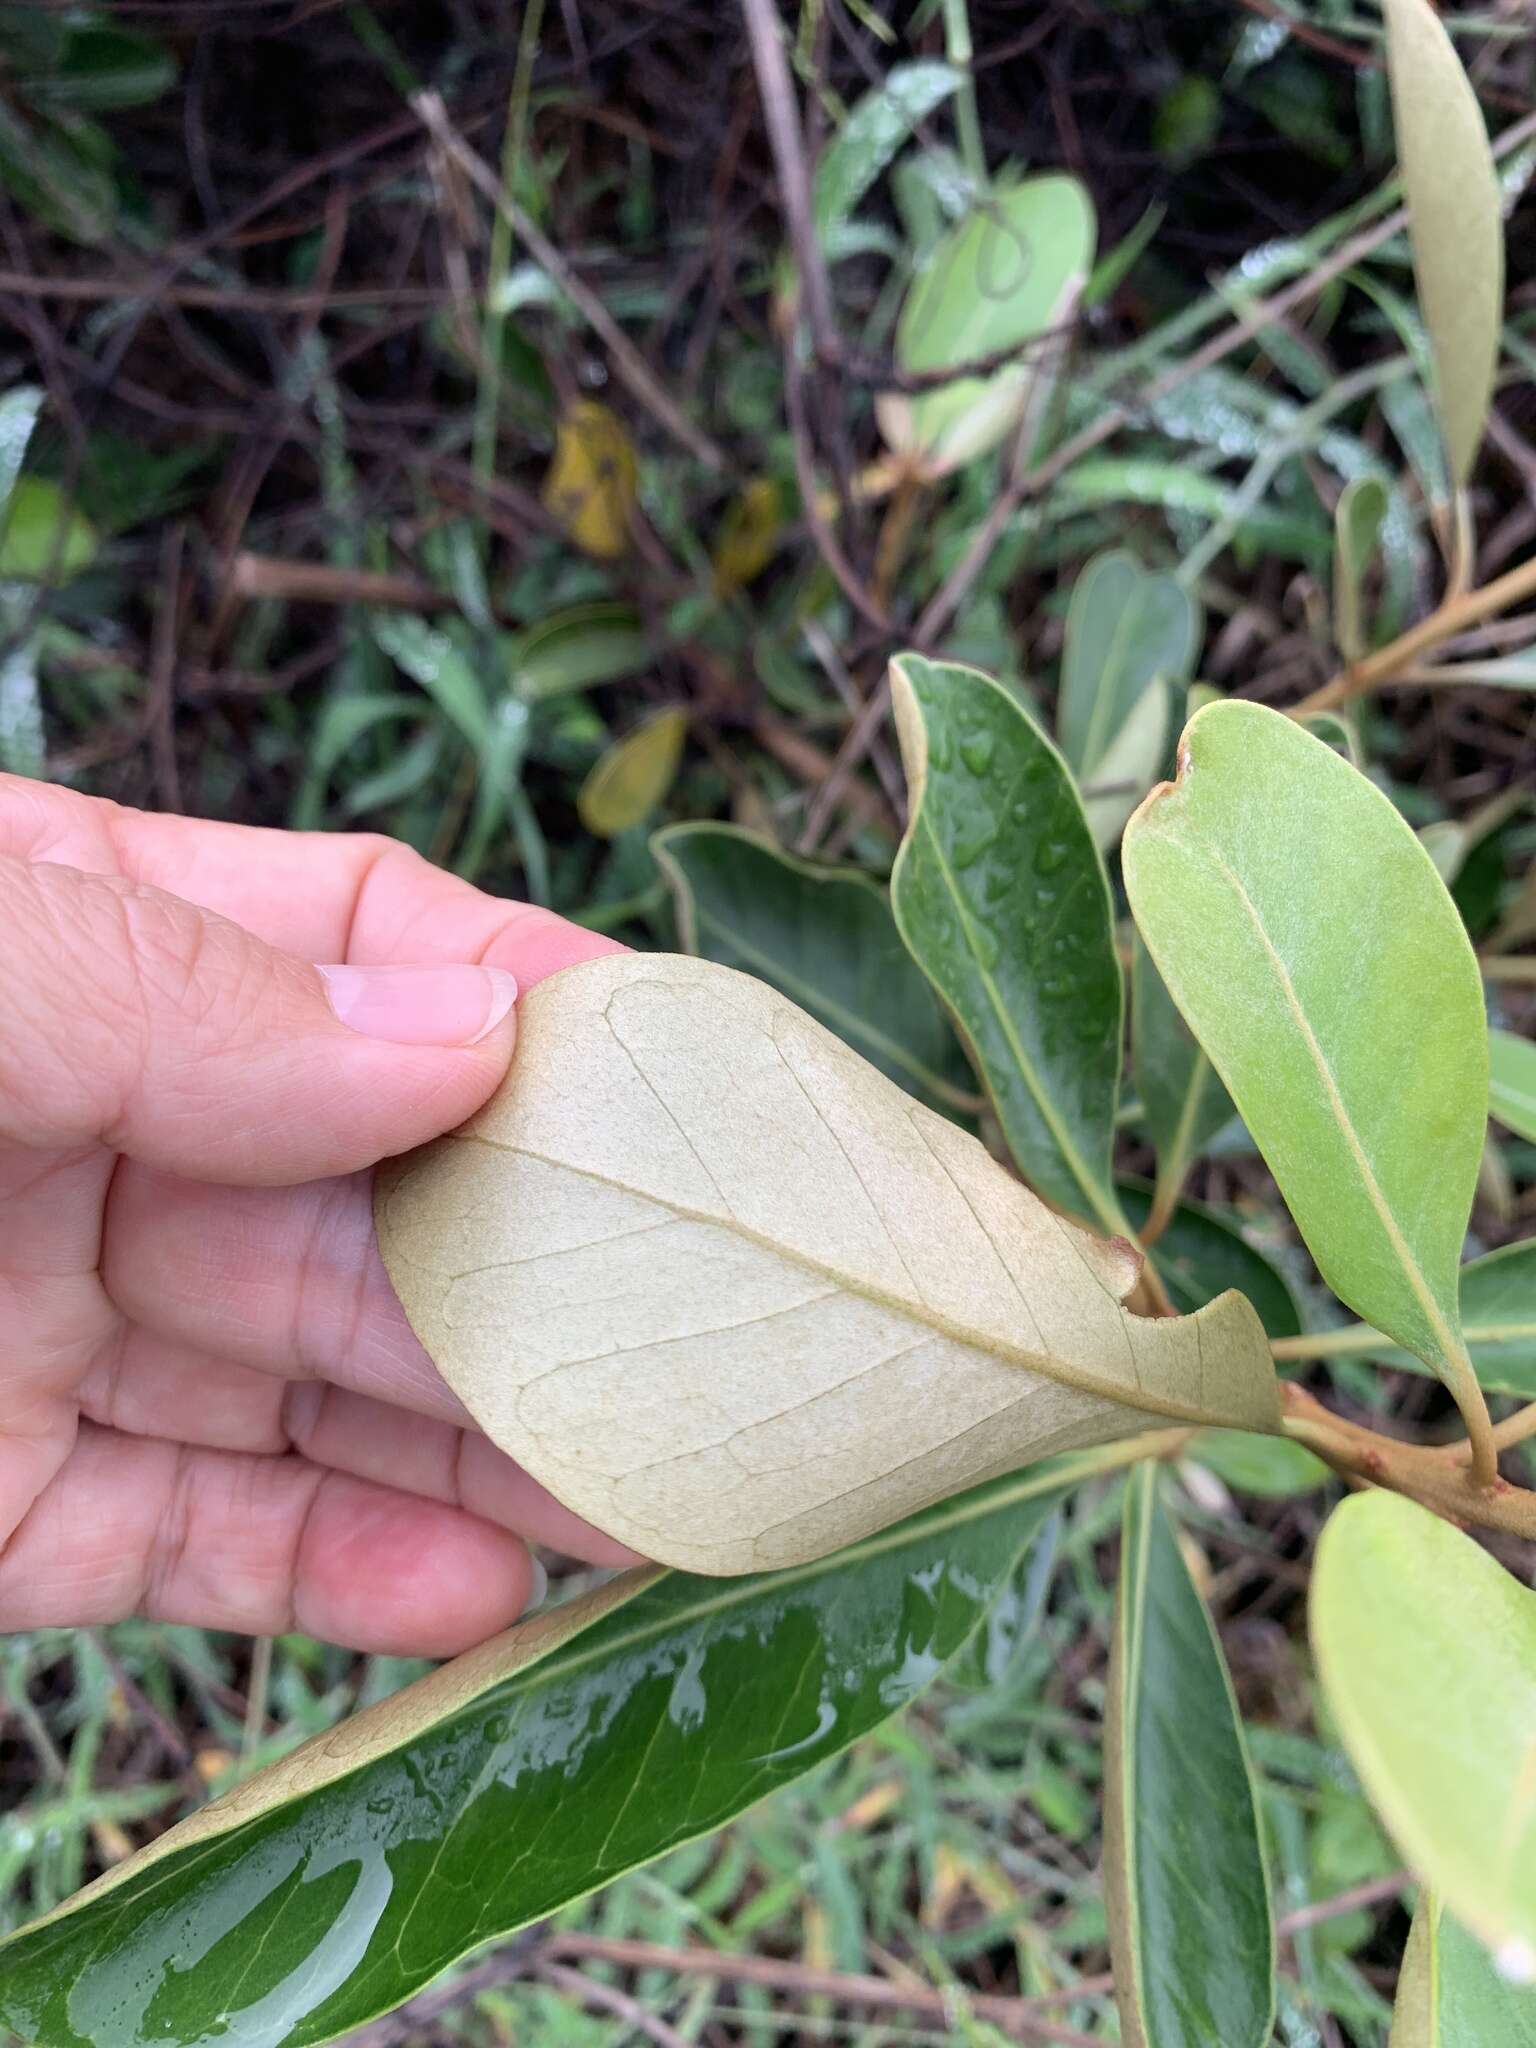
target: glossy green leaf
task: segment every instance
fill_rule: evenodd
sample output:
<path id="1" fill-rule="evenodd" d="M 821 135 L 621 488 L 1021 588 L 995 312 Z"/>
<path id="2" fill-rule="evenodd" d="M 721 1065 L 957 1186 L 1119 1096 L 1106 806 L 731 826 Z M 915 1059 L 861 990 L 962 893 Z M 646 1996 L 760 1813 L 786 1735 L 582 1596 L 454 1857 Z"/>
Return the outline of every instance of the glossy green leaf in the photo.
<path id="1" fill-rule="evenodd" d="M 650 645 L 636 608 L 623 602 L 603 600 L 575 606 L 551 615 L 511 637 L 505 648 L 512 688 L 529 703 L 631 676 L 645 667 L 650 657 Z"/>
<path id="2" fill-rule="evenodd" d="M 651 714 L 635 730 L 613 743 L 592 768 L 577 795 L 577 811 L 587 831 L 609 839 L 647 820 L 667 795 L 680 767 L 688 730 L 687 713 L 678 707 L 668 707 Z"/>
<path id="3" fill-rule="evenodd" d="M 1536 1043 L 1503 1029 L 1494 1029 L 1489 1032 L 1490 1071 L 1489 1078 L 1489 1112 L 1512 1133 L 1536 1142 Z"/>
<path id="4" fill-rule="evenodd" d="M 0 515 L 0 580 L 64 584 L 88 568 L 97 555 L 98 537 L 93 523 L 72 505 L 56 482 L 37 475 L 24 474 L 15 479 Z"/>
<path id="5" fill-rule="evenodd" d="M 1097 1466 L 1091 1452 L 963 1494 L 812 1566 L 729 1581 L 639 1571 L 510 1632 L 310 1745 L 175 1830 L 53 1916 L 0 1945 L 0 2019 L 37 2048 L 119 2048 L 238 2041 L 242 2048 L 297 2048 L 325 2041 L 396 2005 L 463 1954 L 710 1830 L 863 1735 L 921 1691 L 977 1625 L 1048 1504 Z"/>
<path id="6" fill-rule="evenodd" d="M 1274 1932 L 1254 1787 L 1231 1681 L 1209 1614 L 1188 1573 L 1173 1526 L 1159 1503 L 1157 1468 L 1145 1465 L 1133 1473 L 1126 1492 L 1120 1578 L 1105 1716 L 1105 1805 L 1103 1879 L 1122 2037 L 1128 2048 L 1258 2048 L 1270 2039 L 1274 2005 Z"/>
<path id="7" fill-rule="evenodd" d="M 1190 676 L 1202 636 L 1201 610 L 1195 598 L 1170 574 L 1146 571 L 1126 549 L 1113 549 L 1097 555 L 1083 568 L 1074 585 L 1065 630 L 1056 732 L 1063 754 L 1082 784 L 1100 779 L 1100 766 L 1155 677 L 1181 682 Z"/>
<path id="8" fill-rule="evenodd" d="M 1536 1974 L 1536 1797 L 1532 1773 L 1532 1732 L 1536 1727 L 1536 1597 L 1475 1541 L 1435 1514 L 1400 1495 L 1375 1490 L 1346 1499 L 1326 1523 L 1317 1550 L 1310 1599 L 1310 1635 L 1328 1706 L 1365 1789 L 1411 1868 L 1440 1894 L 1443 1904 L 1494 1950 L 1506 1970 L 1528 1981 Z"/>
<path id="9" fill-rule="evenodd" d="M 1037 343 L 1029 357 L 981 377 L 962 377 L 917 394 L 883 393 L 876 401 L 877 418 L 889 447 L 911 459 L 925 476 L 938 477 L 975 459 L 1005 439 L 1025 415 L 1032 389 L 1060 352 L 1052 333 L 1061 326 L 1090 272 L 1097 232 L 1092 202 L 1082 183 L 1062 173 L 1049 173 L 992 193 L 929 252 L 907 295 L 895 335 L 895 361 L 905 371 L 934 371 Z"/>
<path id="10" fill-rule="evenodd" d="M 1355 477 L 1344 487 L 1335 509 L 1335 541 L 1333 595 L 1335 639 L 1346 660 L 1354 661 L 1365 651 L 1362 603 L 1363 583 L 1377 552 L 1391 500 L 1386 480 L 1366 473 Z"/>
<path id="11" fill-rule="evenodd" d="M 1068 769 L 1058 752 L 1003 687 L 973 669 L 904 654 L 890 665 L 893 703 L 911 799 L 910 820 L 892 875 L 892 905 L 902 940 L 962 1026 L 1022 1175 L 1059 1207 L 1113 1233 L 1126 1228 L 1110 1175 L 1121 1052 L 1123 993 L 1107 879 Z"/>
<path id="12" fill-rule="evenodd" d="M 1470 1376 L 1459 1331 L 1459 1261 L 1487 1125 L 1486 1033 L 1479 973 L 1460 918 L 1424 849 L 1386 796 L 1296 722 L 1256 704 L 1232 701 L 1202 710 L 1184 732 L 1178 782 L 1156 790 L 1126 832 L 1123 869 L 1136 921 L 1171 993 L 1216 1067 L 1274 1175 L 1324 1278 L 1343 1301 L 1455 1382 Z"/>
<path id="13" fill-rule="evenodd" d="M 818 161 L 813 192 L 813 219 L 822 240 L 843 224 L 913 132 L 914 128 L 957 90 L 963 75 L 951 65 L 933 59 L 893 66 L 881 84 L 858 101 Z"/>
<path id="14" fill-rule="evenodd" d="M 900 940 L 886 892 L 861 870 L 806 863 L 738 827 L 702 823 L 667 827 L 652 838 L 653 851 L 672 888 L 683 949 L 753 974 L 778 988 L 894 1080 L 928 1103 L 951 1107 L 974 1098 L 975 1083 L 942 1007 Z"/>
<path id="15" fill-rule="evenodd" d="M 371 638 L 399 669 L 425 691 L 478 756 L 490 749 L 492 734 L 491 716 L 484 688 L 467 648 L 454 632 L 434 627 L 417 615 L 378 611 L 370 617 Z"/>
<path id="16" fill-rule="evenodd" d="M 1236 1113 L 1226 1089 L 1174 1003 L 1140 935 L 1133 939 L 1131 988 L 1132 1070 L 1144 1124 L 1157 1158 L 1157 1222 L 1161 1230 L 1193 1165 L 1213 1138 Z"/>
<path id="17" fill-rule="evenodd" d="M 1430 0 L 1384 0 L 1389 74 L 1400 163 L 1408 206 L 1418 298 L 1435 357 L 1437 406 L 1454 481 L 1465 483 L 1484 431 L 1498 357 L 1504 290 L 1503 226 L 1499 186 L 1481 110 L 1452 43 Z"/>
<path id="18" fill-rule="evenodd" d="M 1463 1333 L 1475 1371 L 1484 1389 L 1536 1400 L 1536 1239 L 1504 1247 L 1468 1263 L 1460 1271 L 1460 1300 Z M 1358 1324 L 1330 1341 L 1328 1355 L 1367 1355 L 1378 1363 L 1418 1371 L 1427 1370 L 1415 1356 L 1386 1342 L 1379 1333 Z"/>
<path id="19" fill-rule="evenodd" d="M 1294 1291 L 1282 1271 L 1244 1237 L 1236 1213 L 1185 1198 L 1177 1204 L 1149 1254 L 1174 1305 L 1182 1313 L 1192 1312 L 1234 1287 L 1251 1301 L 1271 1340 L 1299 1337 L 1303 1324 Z M 1116 1185 L 1126 1218 L 1139 1233 L 1149 1216 L 1154 1190 L 1149 1184 L 1121 1175 Z"/>
<path id="20" fill-rule="evenodd" d="M 1503 1978 L 1486 1948 L 1442 1908 L 1434 1892 L 1422 1891 L 1401 1966 L 1388 2048 L 1536 2048 L 1536 1994 Z"/>

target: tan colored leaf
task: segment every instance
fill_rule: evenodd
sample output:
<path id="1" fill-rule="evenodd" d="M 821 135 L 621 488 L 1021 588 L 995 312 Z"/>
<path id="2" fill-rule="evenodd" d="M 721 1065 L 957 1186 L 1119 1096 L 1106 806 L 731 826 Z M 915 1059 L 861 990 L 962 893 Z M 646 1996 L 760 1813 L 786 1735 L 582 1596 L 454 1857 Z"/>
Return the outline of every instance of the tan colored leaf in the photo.
<path id="1" fill-rule="evenodd" d="M 1124 1308 L 1141 1260 L 1124 1240 L 1101 1241 L 1056 1217 L 955 1126 L 925 1110 L 794 1005 L 754 979 L 692 957 L 623 955 L 586 963 L 537 986 L 521 1005 L 518 1054 L 499 1094 L 460 1131 L 380 1171 L 375 1210 L 383 1258 L 417 1335 L 485 1431 L 576 1512 L 650 1556 L 693 1570 L 725 1574 L 810 1560 L 965 1486 L 1054 1453 L 1123 1437 L 1170 1418 L 1278 1428 L 1275 1379 L 1264 1333 L 1248 1301 L 1229 1293 L 1194 1316 L 1147 1321 Z"/>
<path id="2" fill-rule="evenodd" d="M 1418 297 L 1435 358 L 1438 411 L 1454 481 L 1464 484 L 1484 431 L 1498 355 L 1504 288 L 1503 228 L 1498 180 L 1480 107 L 1451 40 L 1429 0 L 1384 0 L 1390 81 L 1399 156 L 1408 207 Z"/>

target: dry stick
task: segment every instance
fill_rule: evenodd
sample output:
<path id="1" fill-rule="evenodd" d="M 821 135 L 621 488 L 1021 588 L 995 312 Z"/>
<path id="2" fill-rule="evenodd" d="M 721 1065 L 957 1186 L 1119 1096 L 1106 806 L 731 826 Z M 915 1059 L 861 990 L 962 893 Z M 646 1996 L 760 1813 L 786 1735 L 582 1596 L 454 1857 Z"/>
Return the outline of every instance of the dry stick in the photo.
<path id="1" fill-rule="evenodd" d="M 631 1995 L 586 1976 L 581 1972 L 552 1961 L 541 1961 L 536 1972 L 540 1978 L 583 2004 L 597 2008 L 623 2020 L 657 2044 L 657 2048 L 689 2048 L 681 2035 Z"/>
<path id="2" fill-rule="evenodd" d="M 487 164 L 464 142 L 451 125 L 441 95 L 427 91 L 412 98 L 412 108 L 433 139 L 512 228 L 537 263 L 553 278 L 608 348 L 617 376 L 670 434 L 711 471 L 722 474 L 728 467 L 724 451 L 686 416 L 657 381 L 643 357 L 625 335 L 596 294 L 583 281 L 520 205 L 506 192 Z"/>
<path id="3" fill-rule="evenodd" d="M 741 0 L 781 199 L 799 276 L 799 286 L 817 355 L 830 360 L 838 353 L 829 279 L 814 219 L 811 190 L 794 91 L 784 51 L 779 13 L 773 0 Z"/>

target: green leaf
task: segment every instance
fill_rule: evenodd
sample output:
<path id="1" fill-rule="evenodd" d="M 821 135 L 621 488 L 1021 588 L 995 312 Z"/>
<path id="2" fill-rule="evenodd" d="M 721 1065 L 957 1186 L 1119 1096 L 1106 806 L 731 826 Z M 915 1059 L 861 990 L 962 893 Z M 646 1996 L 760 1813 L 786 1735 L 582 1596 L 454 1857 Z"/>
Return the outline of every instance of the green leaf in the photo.
<path id="1" fill-rule="evenodd" d="M 1475 1371 L 1485 1389 L 1536 1400 L 1536 1240 L 1509 1245 L 1468 1263 L 1460 1271 L 1460 1301 L 1463 1333 Z M 1358 1324 L 1330 1344 L 1328 1355 L 1365 1354 L 1380 1364 L 1420 1371 L 1427 1370 L 1415 1356 L 1390 1344 L 1368 1327 Z"/>
<path id="2" fill-rule="evenodd" d="M 1346 1499 L 1333 1513 L 1319 1539 L 1310 1598 L 1310 1635 L 1327 1703 L 1363 1785 L 1406 1861 L 1509 1970 L 1528 1981 L 1536 1971 L 1536 1799 L 1532 1778 L 1532 1730 L 1536 1728 L 1536 1597 L 1466 1534 L 1404 1496 L 1375 1490 Z"/>
<path id="3" fill-rule="evenodd" d="M 1170 685 L 1157 676 L 1141 694 L 1082 789 L 1084 808 L 1095 844 L 1104 852 L 1118 843 L 1128 819 L 1158 777 L 1167 760 L 1172 719 Z"/>
<path id="4" fill-rule="evenodd" d="M 296 2048 L 326 2041 L 396 2005 L 470 1949 L 545 1915 L 678 1844 L 697 1838 L 861 1737 L 919 1693 L 978 1624 L 1048 1506 L 1097 1466 L 1090 1453 L 974 1490 L 811 1566 L 729 1581 L 638 1571 L 515 1629 L 316 1741 L 181 1825 L 53 1916 L 0 1945 L 0 2020 L 38 2048 L 124 2048 L 132 2040 L 180 2048 L 226 2038 L 248 2048 Z"/>
<path id="5" fill-rule="evenodd" d="M 528 703 L 628 677 L 644 668 L 651 656 L 650 644 L 636 609 L 627 603 L 603 600 L 574 606 L 551 615 L 511 637 L 505 647 L 512 688 Z"/>
<path id="6" fill-rule="evenodd" d="M 1280 1269 L 1244 1238 L 1237 1214 L 1186 1198 L 1177 1205 L 1149 1253 L 1176 1308 L 1185 1313 L 1198 1309 L 1232 1288 L 1249 1298 L 1271 1340 L 1300 1337 L 1302 1326 L 1300 1310 L 1290 1284 Z M 1155 1193 L 1149 1184 L 1121 1175 L 1116 1184 L 1125 1215 L 1138 1234 L 1144 1228 Z"/>
<path id="7" fill-rule="evenodd" d="M 1333 595 L 1335 637 L 1340 651 L 1349 662 L 1358 659 L 1366 647 L 1361 600 L 1364 581 L 1377 552 L 1391 501 L 1387 481 L 1375 475 L 1358 475 L 1346 484 L 1335 509 L 1335 539 Z"/>
<path id="8" fill-rule="evenodd" d="M 1484 432 L 1498 358 L 1504 289 L 1504 252 L 1500 190 L 1481 110 L 1446 29 L 1428 0 L 1384 0 L 1389 75 L 1419 300 L 1435 359 L 1438 410 L 1452 474 L 1459 485 L 1466 481 Z"/>
<path id="9" fill-rule="evenodd" d="M 7 647 L 3 639 L 9 632 L 9 621 L 0 610 L 0 772 L 41 778 L 46 767 L 46 739 L 38 672 L 39 640 L 35 633 L 24 633 Z"/>
<path id="10" fill-rule="evenodd" d="M 1105 1717 L 1105 1809 L 1103 1875 L 1117 2001 L 1126 2048 L 1257 2048 L 1269 2040 L 1274 2008 L 1274 1933 L 1254 1788 L 1231 1682 L 1211 1620 L 1184 1563 L 1173 1527 L 1159 1503 L 1154 1465 L 1134 1471 L 1126 1490 L 1120 1579 Z"/>
<path id="11" fill-rule="evenodd" d="M 887 1075 L 927 1102 L 952 1107 L 974 1097 L 975 1083 L 933 989 L 903 947 L 885 891 L 859 869 L 827 867 L 799 860 L 739 827 L 701 823 L 667 827 L 653 836 L 652 851 L 672 887 L 683 950 L 753 973 L 797 1002 Z"/>
<path id="12" fill-rule="evenodd" d="M 1087 280 L 1093 257 L 1097 228 L 1091 199 L 1079 180 L 1052 172 L 994 192 L 943 238 L 926 259 L 908 294 L 897 325 L 894 350 L 897 367 L 914 372 L 938 370 L 1039 341 L 1033 360 L 1007 364 L 984 378 L 963 377 L 918 394 L 883 393 L 875 401 L 881 431 L 892 450 L 909 457 L 925 476 L 935 478 L 974 460 L 1006 438 L 1024 417 L 1032 391 L 1060 349 L 1049 337 L 1060 326 Z"/>
<path id="13" fill-rule="evenodd" d="M 1141 938 L 1134 936 L 1132 955 L 1132 1069 L 1145 1127 L 1154 1148 L 1157 1164 L 1156 1220 L 1160 1234 L 1192 1166 L 1218 1132 L 1236 1113 L 1222 1082 L 1183 1019 Z"/>
<path id="14" fill-rule="evenodd" d="M 1322 742 L 1276 711 L 1232 700 L 1203 709 L 1184 732 L 1178 782 L 1155 791 L 1126 831 L 1123 871 L 1136 921 L 1172 995 L 1212 1060 L 1272 1171 L 1325 1281 L 1344 1302 L 1462 1387 L 1471 1376 L 1459 1331 L 1458 1266 L 1486 1129 L 1486 1035 L 1479 972 L 1459 916 L 1425 851 L 1387 797 Z"/>
<path id="15" fill-rule="evenodd" d="M 28 96 L 34 105 L 100 111 L 144 105 L 158 98 L 175 83 L 178 66 L 165 45 L 152 36 L 128 28 L 83 22 L 71 26 L 62 51 L 54 65 L 28 81 Z"/>
<path id="16" fill-rule="evenodd" d="M 374 612 L 369 621 L 371 636 L 382 652 L 429 695 L 478 757 L 490 749 L 492 734 L 489 706 L 475 666 L 458 638 L 413 614 Z"/>
<path id="17" fill-rule="evenodd" d="M 0 398 L 0 529 L 30 441 L 45 395 L 40 386 L 18 384 Z"/>
<path id="18" fill-rule="evenodd" d="M 817 233 L 822 242 L 848 219 L 857 205 L 894 158 L 918 124 L 957 90 L 962 74 L 944 61 L 923 60 L 892 67 L 882 84 L 865 95 L 852 108 L 840 131 L 822 154 L 817 165 L 813 196 L 813 217 Z"/>
<path id="19" fill-rule="evenodd" d="M 597 837 L 612 838 L 647 819 L 668 794 L 681 763 L 688 727 L 687 713 L 678 707 L 668 707 L 651 714 L 633 731 L 611 745 L 597 761 L 577 794 L 577 809 L 583 826 Z"/>
<path id="20" fill-rule="evenodd" d="M 1129 551 L 1114 548 L 1092 558 L 1074 583 L 1065 629 L 1056 731 L 1063 754 L 1081 782 L 1090 782 L 1142 695 L 1157 676 L 1180 682 L 1190 675 L 1201 640 L 1202 618 L 1199 602 L 1171 575 L 1144 570 Z"/>
<path id="21" fill-rule="evenodd" d="M 1513 1133 L 1528 1140 L 1536 1141 L 1536 1044 L 1506 1030 L 1494 1029 L 1489 1032 L 1490 1075 L 1489 1080 L 1489 1113 Z"/>
<path id="22" fill-rule="evenodd" d="M 1019 1171 L 1053 1203 L 1114 1233 L 1125 1229 L 1110 1170 L 1120 1069 L 1123 993 L 1107 879 L 1069 772 L 1059 753 L 1003 688 L 975 670 L 907 654 L 891 663 L 892 699 L 910 793 L 910 821 L 892 877 L 892 907 L 905 945 L 958 1020 L 983 1076 Z"/>
<path id="23" fill-rule="evenodd" d="M 65 584 L 90 566 L 97 552 L 97 534 L 92 522 L 76 509 L 53 480 L 34 475 L 22 475 L 15 479 L 0 517 L 0 580 L 56 584 Z"/>
<path id="24" fill-rule="evenodd" d="M 1435 1894 L 1425 1889 L 1421 1894 L 1403 1959 L 1394 2006 L 1389 2048 L 1536 2048 L 1536 1995 L 1501 1976 L 1486 1948 L 1442 1908 Z"/>
<path id="25" fill-rule="evenodd" d="M 1190 1441 L 1188 1456 L 1211 1470 L 1233 1489 L 1263 1499 L 1288 1498 L 1314 1490 L 1330 1481 L 1332 1474 L 1324 1462 L 1293 1439 L 1231 1430 L 1202 1430 Z"/>

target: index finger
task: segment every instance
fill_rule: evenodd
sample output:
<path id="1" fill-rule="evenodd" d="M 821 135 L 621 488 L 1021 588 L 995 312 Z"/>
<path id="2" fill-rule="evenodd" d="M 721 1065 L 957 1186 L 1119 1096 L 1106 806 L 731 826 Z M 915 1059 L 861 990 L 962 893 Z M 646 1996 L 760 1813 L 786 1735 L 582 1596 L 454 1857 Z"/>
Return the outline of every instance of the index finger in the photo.
<path id="1" fill-rule="evenodd" d="M 151 885 L 238 923 L 270 944 L 315 963 L 431 965 L 454 960 L 508 968 L 525 988 L 566 966 L 617 949 L 614 942 L 538 907 L 489 896 L 384 835 L 305 833 L 136 812 L 62 787 L 0 775 L 0 854 L 64 865 Z"/>

